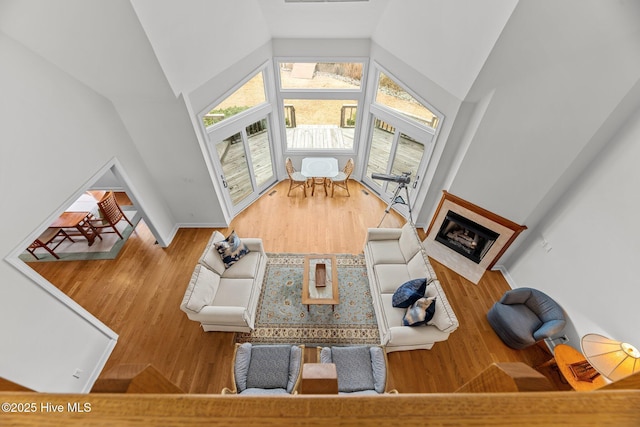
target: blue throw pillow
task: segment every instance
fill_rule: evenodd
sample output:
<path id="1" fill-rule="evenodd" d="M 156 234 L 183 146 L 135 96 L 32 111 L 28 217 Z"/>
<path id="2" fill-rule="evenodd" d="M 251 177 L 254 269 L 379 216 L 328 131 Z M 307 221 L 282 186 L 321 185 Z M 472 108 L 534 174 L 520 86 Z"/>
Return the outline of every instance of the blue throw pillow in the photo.
<path id="1" fill-rule="evenodd" d="M 433 318 L 435 311 L 435 297 L 430 297 L 428 298 L 420 298 L 415 303 L 408 307 L 405 315 L 403 319 L 403 324 L 406 326 L 417 326 L 424 325 Z"/>
<path id="2" fill-rule="evenodd" d="M 413 279 L 401 285 L 394 293 L 392 299 L 392 303 L 393 307 L 406 308 L 425 295 L 427 283 L 427 278 L 420 278 L 418 279 Z"/>
<path id="3" fill-rule="evenodd" d="M 236 234 L 234 230 L 225 240 L 214 243 L 215 247 L 222 258 L 225 268 L 228 268 L 238 261 L 250 251 Z"/>

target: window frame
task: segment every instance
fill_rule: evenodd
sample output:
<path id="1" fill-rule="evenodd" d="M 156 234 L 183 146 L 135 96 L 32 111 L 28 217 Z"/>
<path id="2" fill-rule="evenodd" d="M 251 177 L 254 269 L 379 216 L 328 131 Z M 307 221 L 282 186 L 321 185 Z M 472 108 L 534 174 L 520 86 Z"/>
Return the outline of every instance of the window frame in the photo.
<path id="1" fill-rule="evenodd" d="M 412 211 L 417 212 L 421 207 L 416 205 L 420 193 L 426 190 L 429 184 L 425 179 L 428 174 L 429 165 L 432 159 L 439 133 L 445 118 L 442 113 L 408 87 L 397 77 L 379 64 L 373 60 L 372 67 L 372 78 L 371 101 L 367 110 L 367 117 L 364 143 L 366 147 L 363 158 L 368 165 L 371 154 L 373 131 L 373 124 L 377 118 L 394 127 L 396 133 L 404 133 L 424 145 L 424 152 L 417 171 L 420 175 L 418 182 L 414 176 L 410 185 L 413 189 L 410 193 Z M 390 78 L 399 86 L 434 114 L 437 118 L 437 126 L 433 128 L 413 119 L 386 105 L 375 101 L 381 72 Z M 361 181 L 386 202 L 390 202 L 390 198 L 386 191 L 387 185 L 381 185 L 367 175 L 367 167 L 365 166 L 362 171 Z M 404 216 L 408 218 L 408 208 L 404 205 L 398 205 L 394 208 Z M 393 166 L 393 159 L 386 165 L 389 171 Z M 391 153 L 392 159 L 396 155 Z"/>
<path id="2" fill-rule="evenodd" d="M 368 107 L 365 103 L 370 59 L 366 57 L 314 57 L 280 56 L 273 58 L 274 79 L 276 96 L 275 104 L 278 109 L 278 126 L 282 143 L 282 151 L 285 156 L 325 155 L 334 156 L 356 155 L 358 151 L 360 136 Z M 286 131 L 284 108 L 284 100 L 298 100 L 296 99 L 313 100 L 336 100 L 351 101 L 356 100 L 358 105 L 355 124 L 353 146 L 349 149 L 344 150 L 330 149 L 295 149 L 289 148 Z M 359 89 L 334 89 L 320 88 L 300 89 L 282 88 L 281 76 L 279 71 L 281 63 L 297 63 L 315 62 L 320 63 L 362 63 L 362 74 Z"/>
<path id="3" fill-rule="evenodd" d="M 224 202 L 222 206 L 226 217 L 234 217 L 253 202 L 269 188 L 279 180 L 278 169 L 276 139 L 276 131 L 274 127 L 280 124 L 274 119 L 273 92 L 271 88 L 274 84 L 274 74 L 271 68 L 271 61 L 267 61 L 249 73 L 235 85 L 208 105 L 197 114 L 197 121 L 203 136 L 209 161 L 212 167 L 211 174 L 211 179 L 217 183 Z M 255 187 L 251 197 L 245 198 L 237 204 L 233 203 L 231 196 L 225 185 L 224 173 L 216 151 L 216 143 L 237 133 L 242 135 L 244 145 L 246 134 L 246 127 L 262 119 L 267 119 L 273 174 L 273 179 L 262 185 Z M 256 76 L 258 73 L 262 73 L 265 101 L 215 124 L 206 127 L 203 120 L 205 115 Z M 251 166 L 250 161 L 246 165 Z M 255 177 L 251 177 L 252 183 Z"/>

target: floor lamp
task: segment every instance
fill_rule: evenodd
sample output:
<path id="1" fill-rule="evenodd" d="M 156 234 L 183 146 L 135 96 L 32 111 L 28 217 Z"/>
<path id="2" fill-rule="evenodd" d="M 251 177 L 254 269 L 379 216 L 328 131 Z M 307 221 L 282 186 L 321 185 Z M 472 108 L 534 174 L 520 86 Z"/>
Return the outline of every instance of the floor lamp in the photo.
<path id="1" fill-rule="evenodd" d="M 581 340 L 582 352 L 589 363 L 602 375 L 612 381 L 616 381 L 638 372 L 640 372 L 640 351 L 632 345 L 627 343 L 614 340 L 598 334 L 587 334 Z"/>

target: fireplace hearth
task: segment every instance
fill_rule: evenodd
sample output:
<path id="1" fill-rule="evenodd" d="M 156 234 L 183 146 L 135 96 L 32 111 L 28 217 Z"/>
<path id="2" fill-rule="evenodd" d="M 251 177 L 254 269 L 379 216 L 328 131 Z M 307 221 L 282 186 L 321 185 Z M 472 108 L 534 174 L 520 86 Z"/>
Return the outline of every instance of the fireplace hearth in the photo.
<path id="1" fill-rule="evenodd" d="M 430 257 L 456 272 L 475 284 L 479 282 L 485 271 L 493 268 L 496 263 L 520 233 L 527 228 L 447 192 L 443 191 L 442 197 L 435 213 L 427 230 L 427 236 L 424 241 L 424 247 Z"/>
<path id="2" fill-rule="evenodd" d="M 479 264 L 498 238 L 499 234 L 481 225 L 450 210 L 449 210 L 446 215 L 438 233 L 436 235 L 435 240 L 441 243 L 464 256 L 474 262 Z"/>

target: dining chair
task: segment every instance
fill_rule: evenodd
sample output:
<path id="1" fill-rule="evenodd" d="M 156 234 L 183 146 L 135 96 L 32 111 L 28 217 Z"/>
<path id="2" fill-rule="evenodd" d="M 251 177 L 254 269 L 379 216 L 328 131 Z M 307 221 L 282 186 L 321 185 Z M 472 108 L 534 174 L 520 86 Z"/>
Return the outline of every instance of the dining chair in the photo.
<path id="1" fill-rule="evenodd" d="M 302 187 L 304 196 L 305 197 L 307 196 L 306 191 L 307 182 L 307 178 L 303 176 L 300 172 L 296 171 L 292 163 L 291 159 L 287 156 L 285 163 L 287 173 L 289 177 L 289 181 L 290 185 L 289 187 L 288 196 L 290 195 L 291 190 L 298 187 Z"/>
<path id="2" fill-rule="evenodd" d="M 331 196 L 333 198 L 336 184 L 339 188 L 343 188 L 347 191 L 347 195 L 350 196 L 348 185 L 348 181 L 354 169 L 354 162 L 351 157 L 347 162 L 343 170 L 339 172 L 337 176 L 331 178 Z"/>
<path id="3" fill-rule="evenodd" d="M 74 241 L 62 228 L 52 227 L 48 227 L 27 249 L 27 251 L 32 254 L 35 258 L 39 260 L 38 256 L 34 253 L 37 248 L 42 248 L 48 251 L 51 255 L 57 259 L 61 259 L 54 251 L 64 240 L 69 239 L 72 243 Z M 60 241 L 55 242 L 55 246 L 52 247 L 48 246 L 53 244 L 55 239 L 60 236 L 64 237 Z"/>
<path id="4" fill-rule="evenodd" d="M 98 235 L 103 232 L 108 233 L 114 232 L 122 239 L 124 238 L 116 226 L 120 221 L 124 219 L 133 227 L 133 225 L 123 212 L 118 204 L 113 191 L 109 191 L 98 203 L 98 205 L 101 217 L 96 219 L 92 219 L 90 222 L 91 227 L 94 228 Z M 101 231 L 108 228 L 114 229 L 112 231 Z"/>

